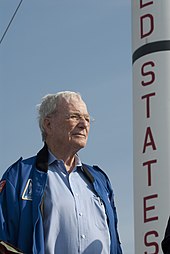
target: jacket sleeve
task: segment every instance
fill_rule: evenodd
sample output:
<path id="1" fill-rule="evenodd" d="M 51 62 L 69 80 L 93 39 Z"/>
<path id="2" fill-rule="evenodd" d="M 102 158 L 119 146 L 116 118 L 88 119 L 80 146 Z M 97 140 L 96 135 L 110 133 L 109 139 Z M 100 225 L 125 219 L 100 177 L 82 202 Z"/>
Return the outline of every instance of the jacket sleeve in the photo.
<path id="1" fill-rule="evenodd" d="M 162 242 L 162 249 L 164 254 L 170 254 L 170 216 L 169 218 L 166 229 L 164 238 Z"/>
<path id="2" fill-rule="evenodd" d="M 114 195 L 112 187 L 109 178 L 107 182 L 107 183 L 110 194 L 109 197 L 110 201 L 113 211 L 115 219 L 115 225 L 116 231 L 118 242 L 118 251 L 117 249 L 118 254 L 122 254 L 122 249 L 120 240 L 118 232 L 118 220 L 116 208 L 114 200 Z"/>
<path id="3" fill-rule="evenodd" d="M 0 240 L 2 240 L 12 244 L 17 247 L 18 223 L 19 225 L 19 205 L 18 198 L 16 194 L 16 191 L 14 186 L 8 178 L 6 173 L 0 183 Z"/>
<path id="4" fill-rule="evenodd" d="M 117 254 L 122 254 L 122 251 L 121 244 L 118 232 L 118 226 L 117 228 L 118 221 L 116 208 L 114 200 L 114 195 L 111 183 L 106 173 L 97 166 L 93 166 L 94 169 L 97 170 L 100 175 L 100 179 L 102 182 L 102 186 L 106 187 L 105 188 L 105 193 L 107 193 L 109 202 L 114 215 L 114 225 L 116 233 L 117 239 L 117 244 L 118 242 L 117 249 Z"/>

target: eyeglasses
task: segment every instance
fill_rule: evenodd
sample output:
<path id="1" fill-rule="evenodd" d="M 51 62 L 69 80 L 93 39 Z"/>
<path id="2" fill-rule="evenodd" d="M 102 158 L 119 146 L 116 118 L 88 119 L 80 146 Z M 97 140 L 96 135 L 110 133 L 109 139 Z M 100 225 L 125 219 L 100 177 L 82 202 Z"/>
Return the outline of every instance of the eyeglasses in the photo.
<path id="1" fill-rule="evenodd" d="M 84 114 L 75 113 L 71 113 L 66 115 L 66 119 L 72 121 L 72 122 L 76 122 L 77 123 L 81 121 L 82 119 L 86 121 L 86 123 L 90 124 L 90 123 L 94 121 L 94 119 L 92 118 L 87 114 L 88 115 Z"/>

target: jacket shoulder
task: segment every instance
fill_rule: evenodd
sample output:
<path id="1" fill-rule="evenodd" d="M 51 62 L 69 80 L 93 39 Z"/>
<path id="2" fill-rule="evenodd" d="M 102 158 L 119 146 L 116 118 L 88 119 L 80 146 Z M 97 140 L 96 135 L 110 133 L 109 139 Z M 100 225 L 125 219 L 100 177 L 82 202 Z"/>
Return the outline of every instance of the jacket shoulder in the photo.
<path id="1" fill-rule="evenodd" d="M 89 172 L 92 176 L 93 178 L 97 180 L 102 181 L 102 182 L 106 188 L 107 185 L 107 188 L 112 189 L 111 186 L 109 178 L 107 175 L 99 166 L 95 165 L 92 166 L 85 164 L 82 165 L 87 168 Z"/>
<path id="2" fill-rule="evenodd" d="M 104 179 L 109 181 L 109 177 L 107 175 L 99 166 L 95 165 L 91 166 L 83 163 L 83 167 L 84 165 L 90 172 L 93 176 L 97 176 Z"/>
<path id="3" fill-rule="evenodd" d="M 23 159 L 21 156 L 20 158 L 8 167 L 8 168 L 4 173 L 2 178 L 6 177 L 13 171 L 17 168 Z"/>
<path id="4" fill-rule="evenodd" d="M 109 179 L 109 178 L 107 174 L 106 175 L 105 171 L 102 170 L 99 166 L 95 165 L 93 165 L 93 168 L 106 178 L 108 181 Z"/>
<path id="5" fill-rule="evenodd" d="M 16 185 L 15 184 L 18 179 L 19 178 L 23 178 L 21 177 L 28 174 L 26 173 L 30 173 L 30 171 L 35 160 L 35 156 L 27 159 L 24 159 L 21 157 L 8 168 L 4 173 L 2 177 L 2 180 L 6 180 L 14 184 L 12 185 Z"/>

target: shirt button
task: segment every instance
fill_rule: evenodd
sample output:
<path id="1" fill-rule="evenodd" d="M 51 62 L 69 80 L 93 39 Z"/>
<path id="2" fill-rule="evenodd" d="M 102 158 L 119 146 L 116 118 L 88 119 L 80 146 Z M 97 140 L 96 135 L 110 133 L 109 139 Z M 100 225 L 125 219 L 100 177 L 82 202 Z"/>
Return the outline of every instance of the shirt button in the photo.
<path id="1" fill-rule="evenodd" d="M 85 239 L 86 237 L 83 233 L 81 236 L 82 239 Z"/>
<path id="2" fill-rule="evenodd" d="M 84 214 L 80 212 L 79 215 L 80 216 L 82 216 Z"/>

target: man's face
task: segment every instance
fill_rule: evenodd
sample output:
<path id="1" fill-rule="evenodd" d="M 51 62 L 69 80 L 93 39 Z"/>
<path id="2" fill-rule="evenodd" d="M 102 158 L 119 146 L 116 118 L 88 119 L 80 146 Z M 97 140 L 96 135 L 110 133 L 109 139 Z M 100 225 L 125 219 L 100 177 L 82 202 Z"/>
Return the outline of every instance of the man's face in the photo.
<path id="1" fill-rule="evenodd" d="M 75 98 L 76 99 L 71 99 L 68 104 L 64 99 L 60 105 L 57 113 L 49 119 L 50 123 L 50 128 L 47 133 L 48 137 L 53 144 L 54 145 L 62 149 L 68 150 L 68 149 L 73 151 L 74 152 L 78 152 L 81 148 L 85 147 L 88 137 L 90 126 L 90 121 L 89 116 L 86 105 L 85 104 L 82 100 Z"/>

